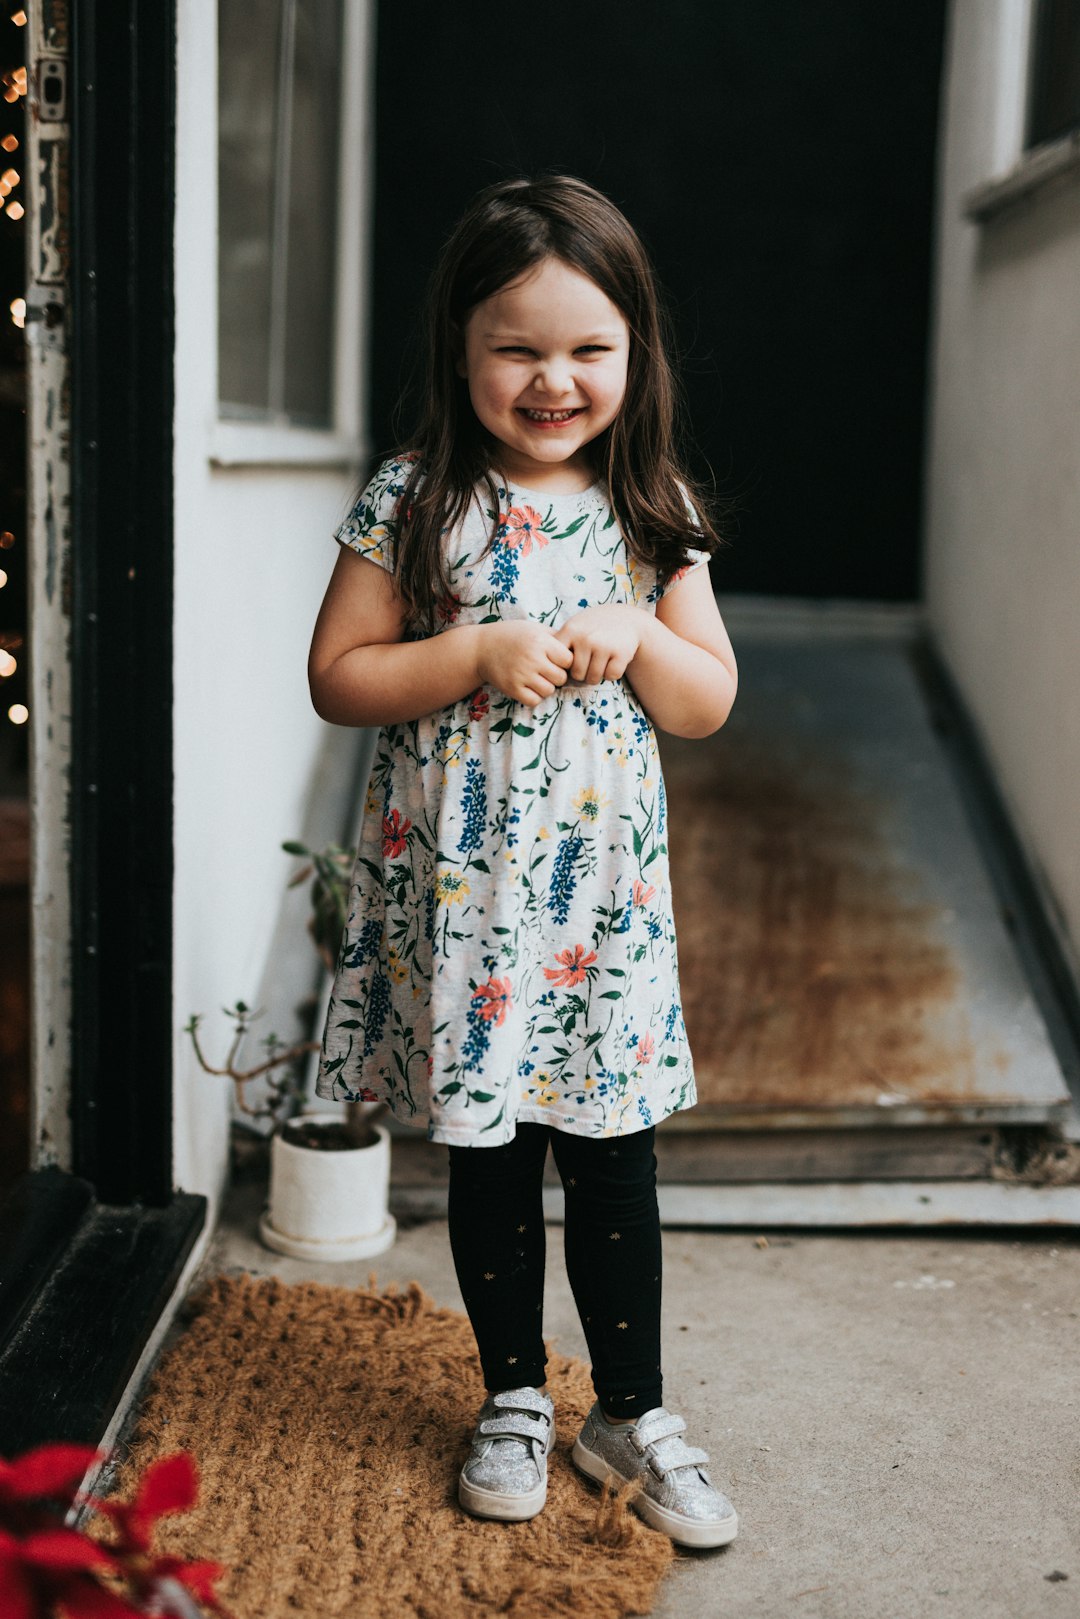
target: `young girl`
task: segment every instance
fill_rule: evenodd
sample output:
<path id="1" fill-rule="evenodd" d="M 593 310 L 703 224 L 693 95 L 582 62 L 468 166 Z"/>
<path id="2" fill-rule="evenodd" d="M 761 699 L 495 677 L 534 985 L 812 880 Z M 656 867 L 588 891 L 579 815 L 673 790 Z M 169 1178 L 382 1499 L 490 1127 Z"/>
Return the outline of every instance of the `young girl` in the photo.
<path id="1" fill-rule="evenodd" d="M 663 1406 L 660 1337 L 662 1259 L 653 1145 L 657 1121 L 697 1100 L 681 1007 L 667 858 L 665 792 L 654 726 L 684 737 L 706 737 L 725 722 L 736 692 L 735 658 L 714 601 L 707 564 L 718 537 L 694 505 L 673 445 L 674 393 L 650 266 L 638 237 L 613 203 L 578 179 L 499 182 L 479 195 L 448 240 L 432 278 L 424 332 L 426 375 L 420 421 L 405 450 L 381 464 L 335 537 L 343 544 L 315 627 L 309 670 L 313 705 L 331 723 L 380 727 L 317 1084 L 322 1099 L 387 1099 L 394 1114 L 450 1149 L 449 1230 L 457 1276 L 475 1334 L 487 1393 L 458 1485 L 461 1506 L 478 1516 L 525 1520 L 544 1507 L 554 1426 L 541 1327 L 545 1245 L 541 1182 L 549 1142 L 565 1189 L 565 1264 L 591 1355 L 596 1401 L 573 1447 L 573 1461 L 592 1478 L 643 1479 L 635 1504 L 648 1521 L 685 1545 L 718 1546 L 736 1535 L 737 1514 L 706 1473 L 707 1453 L 684 1442 L 685 1422 Z"/>

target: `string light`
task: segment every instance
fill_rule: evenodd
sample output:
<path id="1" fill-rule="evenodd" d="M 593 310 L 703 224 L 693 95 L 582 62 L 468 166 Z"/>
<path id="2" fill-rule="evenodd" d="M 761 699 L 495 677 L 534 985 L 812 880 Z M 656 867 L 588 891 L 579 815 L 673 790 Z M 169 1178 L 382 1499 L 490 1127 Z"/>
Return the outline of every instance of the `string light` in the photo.
<path id="1" fill-rule="evenodd" d="M 17 136 L 13 134 L 9 134 L 0 139 L 0 148 L 9 153 L 18 149 L 20 143 Z"/>
<path id="2" fill-rule="evenodd" d="M 5 85 L 4 94 L 4 100 L 9 103 L 14 103 L 27 93 L 27 70 L 24 66 L 0 75 L 0 81 Z"/>
<path id="3" fill-rule="evenodd" d="M 0 588 L 3 588 L 8 583 L 8 574 L 2 569 L 0 569 Z"/>
<path id="4" fill-rule="evenodd" d="M 11 706 L 7 712 L 7 717 L 14 725 L 20 725 L 25 724 L 29 716 L 29 712 L 25 705 L 17 703 Z"/>
<path id="5" fill-rule="evenodd" d="M 13 533 L 5 530 L 0 532 L 0 550 L 4 550 L 12 548 L 15 543 L 15 537 Z"/>
<path id="6" fill-rule="evenodd" d="M 0 177 L 0 186 L 6 187 L 8 191 L 14 188 L 20 181 L 20 174 L 12 167 L 8 167 Z"/>
<path id="7" fill-rule="evenodd" d="M 11 301 L 10 307 L 13 324 L 20 329 L 25 329 L 26 300 L 20 296 Z"/>
<path id="8" fill-rule="evenodd" d="M 17 220 L 21 218 L 25 211 L 22 204 L 16 201 L 7 206 L 6 213 L 9 218 Z"/>
<path id="9" fill-rule="evenodd" d="M 17 661 L 6 649 L 0 649 L 0 678 L 7 678 L 14 674 L 18 666 Z"/>
<path id="10" fill-rule="evenodd" d="M 20 9 L 11 16 L 11 22 L 17 26 L 25 26 L 27 22 L 27 15 L 25 11 Z"/>

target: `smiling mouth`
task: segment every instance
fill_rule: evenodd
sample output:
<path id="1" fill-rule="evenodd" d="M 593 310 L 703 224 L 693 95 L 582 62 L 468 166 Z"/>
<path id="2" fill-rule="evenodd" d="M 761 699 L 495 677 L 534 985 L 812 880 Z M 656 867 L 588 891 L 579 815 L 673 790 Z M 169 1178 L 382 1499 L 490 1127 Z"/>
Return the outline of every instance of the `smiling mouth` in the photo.
<path id="1" fill-rule="evenodd" d="M 550 425 L 555 426 L 562 425 L 574 419 L 582 413 L 585 407 L 575 407 L 571 409 L 554 411 L 548 410 L 537 410 L 521 407 L 519 411 L 526 419 L 539 425 Z"/>

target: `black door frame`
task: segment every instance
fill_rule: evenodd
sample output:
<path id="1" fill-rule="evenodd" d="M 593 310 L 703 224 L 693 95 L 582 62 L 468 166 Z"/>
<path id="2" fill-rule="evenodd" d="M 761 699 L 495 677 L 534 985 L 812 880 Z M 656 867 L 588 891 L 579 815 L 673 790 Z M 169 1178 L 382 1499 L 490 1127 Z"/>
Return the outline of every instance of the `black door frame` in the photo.
<path id="1" fill-rule="evenodd" d="M 72 854 L 72 1171 L 33 1170 L 17 1183 L 0 1211 L 0 1449 L 6 1456 L 49 1439 L 99 1443 L 206 1220 L 206 1198 L 172 1189 L 172 725 L 175 100 L 176 0 L 71 0 L 68 81 L 71 126 L 69 328 L 72 393 L 72 753 L 70 830 Z M 64 40 L 63 8 L 52 5 L 55 40 Z"/>

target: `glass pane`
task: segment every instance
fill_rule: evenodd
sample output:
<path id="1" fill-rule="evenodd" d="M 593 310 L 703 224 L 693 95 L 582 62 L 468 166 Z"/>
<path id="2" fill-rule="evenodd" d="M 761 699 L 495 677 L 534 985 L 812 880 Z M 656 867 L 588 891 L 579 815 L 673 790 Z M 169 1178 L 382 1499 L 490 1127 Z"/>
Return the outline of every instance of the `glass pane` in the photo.
<path id="1" fill-rule="evenodd" d="M 1041 0 L 1035 18 L 1035 48 L 1032 77 L 1032 100 L 1028 141 L 1031 146 L 1063 136 L 1080 125 L 1080 0 Z"/>
<path id="2" fill-rule="evenodd" d="M 291 133 L 284 387 L 284 405 L 290 419 L 308 426 L 331 426 L 333 421 L 333 368 L 335 271 L 342 42 L 342 0 L 297 0 Z"/>
<path id="3" fill-rule="evenodd" d="M 277 84 L 281 29 L 281 0 L 219 0 L 219 58 L 218 81 L 219 133 L 219 330 L 219 392 L 222 416 L 264 416 L 269 404 L 273 218 Z"/>

